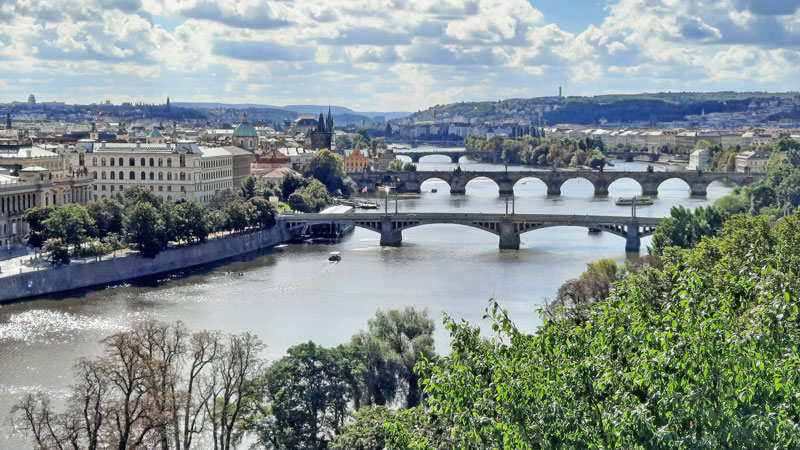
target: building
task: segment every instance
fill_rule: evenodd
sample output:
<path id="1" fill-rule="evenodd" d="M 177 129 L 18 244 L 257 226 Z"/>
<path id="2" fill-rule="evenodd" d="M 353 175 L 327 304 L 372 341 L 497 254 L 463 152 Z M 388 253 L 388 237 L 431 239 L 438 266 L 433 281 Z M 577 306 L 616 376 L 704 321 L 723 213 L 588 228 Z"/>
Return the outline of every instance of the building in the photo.
<path id="1" fill-rule="evenodd" d="M 738 154 L 735 158 L 735 171 L 739 173 L 766 173 L 765 165 L 772 157 L 782 155 L 782 152 L 760 151 L 748 151 Z"/>
<path id="2" fill-rule="evenodd" d="M 18 150 L 13 150 L 6 151 L 0 150 L 0 166 L 13 171 L 30 167 L 35 166 L 44 168 L 53 173 L 63 172 L 67 169 L 66 158 L 54 151 L 57 150 L 57 146 L 43 146 L 20 147 Z"/>
<path id="3" fill-rule="evenodd" d="M 378 150 L 377 154 L 374 159 L 374 167 L 379 171 L 387 171 L 390 163 L 396 159 L 396 154 L 391 150 L 385 149 L 383 150 Z"/>
<path id="4" fill-rule="evenodd" d="M 708 149 L 698 149 L 691 153 L 689 160 L 689 163 L 687 167 L 688 170 L 695 170 L 700 171 L 705 170 L 710 160 L 711 156 L 711 151 Z"/>
<path id="5" fill-rule="evenodd" d="M 234 155 L 222 148 L 201 148 L 195 141 L 180 141 L 176 143 L 155 144 L 139 143 L 103 143 L 90 140 L 80 140 L 70 154 L 70 164 L 73 169 L 86 169 L 95 180 L 92 190 L 92 200 L 96 201 L 119 194 L 124 194 L 125 189 L 138 185 L 147 187 L 165 201 L 184 199 L 193 200 L 206 204 L 217 190 L 234 187 L 233 180 L 233 163 Z M 249 163 L 247 169 L 249 174 Z"/>
<path id="6" fill-rule="evenodd" d="M 40 206 L 60 206 L 73 203 L 84 204 L 90 201 L 92 179 L 85 169 L 71 173 L 54 173 L 44 167 L 30 166 L 18 171 L 18 176 L 11 175 L 11 171 L 7 169 L 0 169 L 0 245 L 7 250 L 24 246 L 24 240 L 28 230 L 28 224 L 22 218 L 27 209 Z"/>
<path id="7" fill-rule="evenodd" d="M 247 114 L 245 113 L 242 118 L 242 121 L 235 129 L 232 136 L 232 144 L 237 147 L 253 152 L 257 149 L 259 140 L 258 135 L 254 127 L 249 123 Z"/>
<path id="8" fill-rule="evenodd" d="M 258 180 L 259 185 L 263 187 L 270 183 L 280 186 L 284 178 L 288 175 L 292 175 L 300 177 L 301 175 L 300 173 L 290 168 L 286 167 L 280 167 L 282 168 L 277 168 L 259 177 Z"/>
<path id="9" fill-rule="evenodd" d="M 345 150 L 344 165 L 345 173 L 353 173 L 366 171 L 370 166 L 369 158 L 362 154 L 360 150 L 356 149 L 352 150 Z"/>
<path id="10" fill-rule="evenodd" d="M 224 149 L 231 155 L 232 161 L 232 183 L 234 188 L 240 187 L 243 180 L 251 175 L 252 169 L 251 169 L 254 158 L 254 154 L 249 151 L 233 146 L 225 146 Z"/>
<path id="11" fill-rule="evenodd" d="M 327 120 L 324 119 L 321 111 L 316 129 L 310 132 L 309 136 L 311 140 L 311 149 L 315 151 L 326 148 L 328 149 L 332 149 L 333 143 L 333 121 L 330 109 L 329 110 Z"/>
<path id="12" fill-rule="evenodd" d="M 151 144 L 166 144 L 166 139 L 161 131 L 156 128 L 153 128 L 146 138 L 146 143 Z M 91 138 L 97 140 L 96 135 Z"/>

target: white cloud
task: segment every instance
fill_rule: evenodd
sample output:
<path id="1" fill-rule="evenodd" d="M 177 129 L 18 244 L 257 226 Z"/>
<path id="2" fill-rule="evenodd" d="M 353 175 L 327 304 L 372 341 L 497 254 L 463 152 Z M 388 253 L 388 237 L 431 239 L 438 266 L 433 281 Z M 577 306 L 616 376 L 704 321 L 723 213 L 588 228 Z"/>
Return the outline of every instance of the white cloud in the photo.
<path id="1" fill-rule="evenodd" d="M 800 11 L 795 0 L 764 2 L 753 0 L 613 0 L 606 9 L 607 14 L 579 33 L 567 32 L 556 23 L 551 23 L 527 0 L 340 0 L 336 2 L 301 2 L 289 0 L 0 0 L 0 63 L 4 68 L 2 91 L 9 98 L 22 89 L 69 101 L 96 101 L 99 94 L 113 93 L 116 98 L 147 98 L 169 92 L 173 98 L 270 103 L 333 102 L 364 109 L 420 109 L 436 103 L 546 94 L 562 83 L 572 92 L 601 93 L 612 89 L 647 90 L 702 88 L 717 90 L 750 85 L 754 90 L 790 86 L 797 76 L 792 71 L 800 57 Z M 42 72 L 54 82 L 42 83 Z"/>

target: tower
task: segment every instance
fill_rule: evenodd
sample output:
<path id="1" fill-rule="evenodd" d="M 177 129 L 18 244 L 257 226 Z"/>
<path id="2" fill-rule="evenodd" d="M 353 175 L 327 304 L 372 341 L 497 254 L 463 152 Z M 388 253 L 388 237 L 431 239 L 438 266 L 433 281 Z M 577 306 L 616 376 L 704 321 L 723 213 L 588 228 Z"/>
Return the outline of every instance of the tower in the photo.
<path id="1" fill-rule="evenodd" d="M 169 97 L 168 95 L 166 102 L 166 110 L 168 113 L 171 112 L 171 106 Z"/>
<path id="2" fill-rule="evenodd" d="M 558 97 L 561 98 L 562 96 L 562 88 L 563 87 L 559 86 L 559 92 Z"/>
<path id="3" fill-rule="evenodd" d="M 173 143 L 177 143 L 177 129 L 176 122 L 174 119 L 173 121 L 172 133 L 171 138 Z M 169 98 L 167 101 L 167 108 L 169 108 Z"/>
<path id="4" fill-rule="evenodd" d="M 10 113 L 7 113 L 6 120 L 6 130 L 8 130 L 12 129 L 12 122 Z"/>
<path id="5" fill-rule="evenodd" d="M 310 133 L 311 143 L 312 150 L 319 150 L 324 148 L 331 149 L 332 145 L 333 127 L 333 120 L 330 111 L 327 123 L 321 110 L 316 129 Z"/>
<path id="6" fill-rule="evenodd" d="M 327 131 L 332 133 L 333 131 L 334 126 L 334 122 L 332 117 L 330 105 L 326 121 L 326 125 Z"/>

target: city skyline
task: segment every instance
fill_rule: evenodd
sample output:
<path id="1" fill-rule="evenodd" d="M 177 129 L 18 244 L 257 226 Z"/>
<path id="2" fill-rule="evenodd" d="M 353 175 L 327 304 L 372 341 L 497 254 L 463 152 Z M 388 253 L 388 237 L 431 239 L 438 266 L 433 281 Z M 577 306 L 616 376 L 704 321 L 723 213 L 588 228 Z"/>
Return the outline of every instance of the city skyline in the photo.
<path id="1" fill-rule="evenodd" d="M 169 3 L 159 0 L 55 0 L 50 2 L 11 0 L 0 5 L 0 59 L 7 68 L 0 77 L 0 102 L 23 101 L 33 92 L 38 100 L 74 103 L 161 101 L 169 95 L 173 101 L 277 104 L 328 103 L 360 110 L 419 110 L 441 103 L 555 95 L 561 85 L 566 96 L 654 91 L 795 90 L 793 68 L 800 57 L 800 6 L 797 1 L 760 2 L 744 0 L 678 2 L 667 0 L 580 1 L 574 8 L 559 8 L 556 0 L 536 1 L 344 1 L 322 6 L 263 0 L 186 0 Z"/>

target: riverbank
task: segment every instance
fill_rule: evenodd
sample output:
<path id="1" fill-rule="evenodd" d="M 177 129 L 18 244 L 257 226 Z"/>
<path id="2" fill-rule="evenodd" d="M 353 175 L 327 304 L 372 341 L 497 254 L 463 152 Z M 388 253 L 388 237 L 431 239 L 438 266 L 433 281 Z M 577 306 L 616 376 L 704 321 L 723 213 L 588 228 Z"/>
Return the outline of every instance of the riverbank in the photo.
<path id="1" fill-rule="evenodd" d="M 287 242 L 293 237 L 284 227 L 276 226 L 270 229 L 247 231 L 211 239 L 202 244 L 169 248 L 161 252 L 154 258 L 145 258 L 135 251 L 96 261 L 78 262 L 66 265 L 6 275 L 0 278 L 0 303 L 11 302 L 22 299 L 95 286 L 109 284 L 188 268 L 218 261 L 260 250 Z"/>

